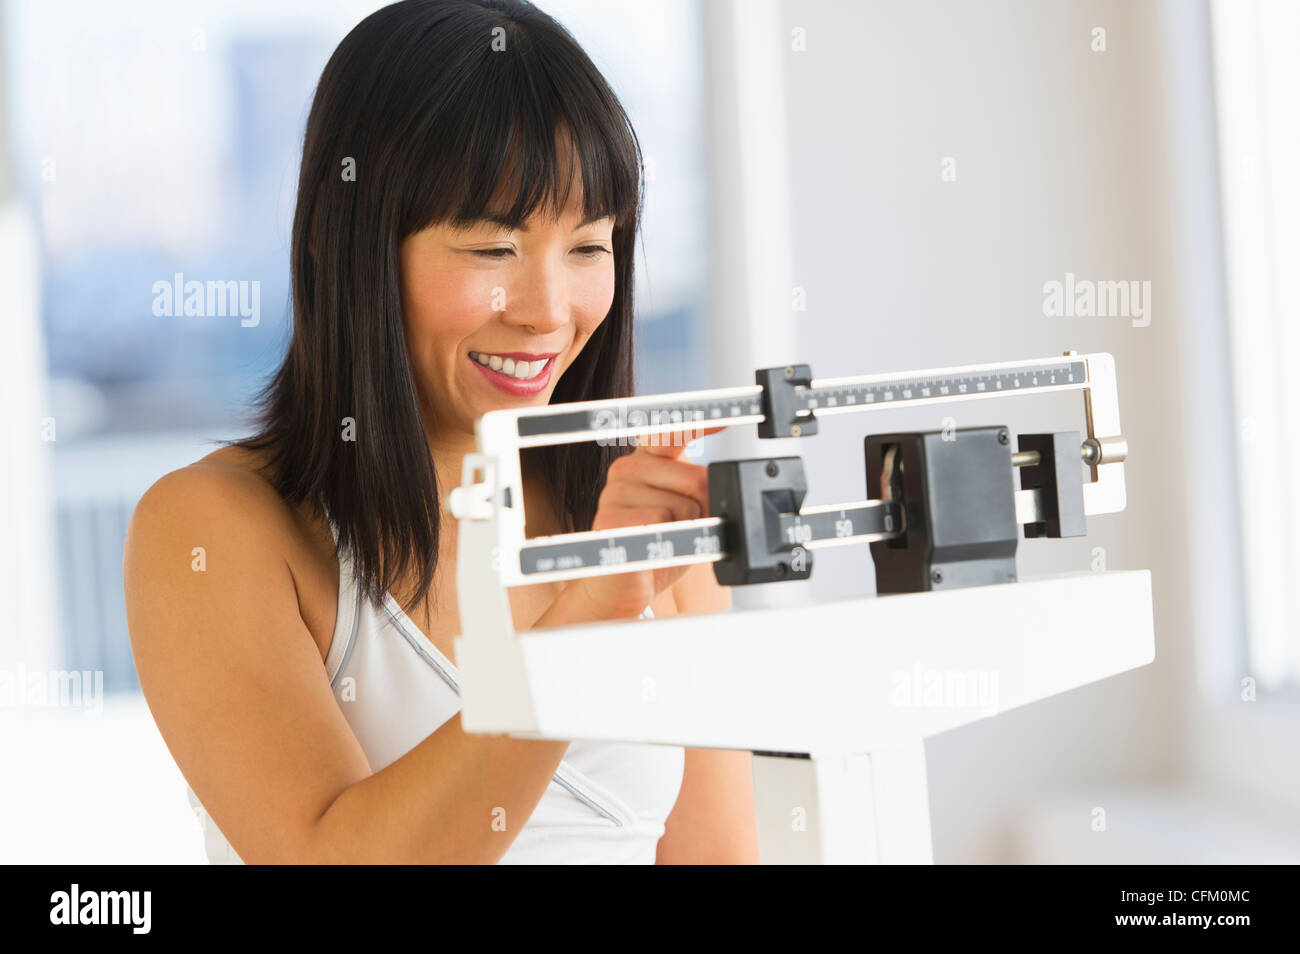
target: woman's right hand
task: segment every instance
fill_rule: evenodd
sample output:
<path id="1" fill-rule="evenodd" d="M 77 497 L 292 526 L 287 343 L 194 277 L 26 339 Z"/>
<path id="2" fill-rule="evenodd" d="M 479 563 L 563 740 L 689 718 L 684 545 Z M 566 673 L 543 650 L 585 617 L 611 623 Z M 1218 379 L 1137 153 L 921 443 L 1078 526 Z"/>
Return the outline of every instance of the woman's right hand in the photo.
<path id="1" fill-rule="evenodd" d="M 640 437 L 633 452 L 615 459 L 610 465 L 591 530 L 600 530 L 693 519 L 708 515 L 708 488 L 707 467 L 681 459 L 686 445 L 697 438 L 722 431 L 722 426 Z M 660 592 L 678 581 L 689 565 L 578 578 L 569 583 L 597 620 L 638 617 Z"/>

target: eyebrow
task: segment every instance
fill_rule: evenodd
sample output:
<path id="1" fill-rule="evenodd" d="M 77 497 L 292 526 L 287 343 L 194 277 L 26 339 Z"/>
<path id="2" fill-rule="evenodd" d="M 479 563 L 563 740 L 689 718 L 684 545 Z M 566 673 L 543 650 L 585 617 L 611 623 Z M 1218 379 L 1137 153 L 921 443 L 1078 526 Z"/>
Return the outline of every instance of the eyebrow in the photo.
<path id="1" fill-rule="evenodd" d="M 506 216 L 492 212 L 485 212 L 477 218 L 476 222 L 485 222 L 496 225 L 505 229 L 516 229 L 521 232 L 527 233 L 531 230 L 524 224 L 513 226 Z M 575 231 L 608 218 L 615 218 L 610 212 L 603 214 L 596 214 L 585 219 L 572 229 Z"/>

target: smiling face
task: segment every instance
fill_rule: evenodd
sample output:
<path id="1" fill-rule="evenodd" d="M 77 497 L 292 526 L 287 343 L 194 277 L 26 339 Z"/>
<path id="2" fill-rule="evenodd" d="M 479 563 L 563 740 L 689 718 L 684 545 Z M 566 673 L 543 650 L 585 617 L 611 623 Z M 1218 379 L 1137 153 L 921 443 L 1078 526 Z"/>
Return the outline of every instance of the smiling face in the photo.
<path id="1" fill-rule="evenodd" d="M 553 209 L 543 206 L 516 230 L 490 218 L 459 228 L 449 223 L 432 226 L 407 237 L 401 245 L 400 260 L 406 343 L 431 445 L 436 450 L 471 450 L 476 417 L 492 409 L 546 405 L 556 384 L 609 313 L 615 292 L 612 216 L 584 222 L 580 176 L 569 188 L 570 200 L 558 218 Z"/>

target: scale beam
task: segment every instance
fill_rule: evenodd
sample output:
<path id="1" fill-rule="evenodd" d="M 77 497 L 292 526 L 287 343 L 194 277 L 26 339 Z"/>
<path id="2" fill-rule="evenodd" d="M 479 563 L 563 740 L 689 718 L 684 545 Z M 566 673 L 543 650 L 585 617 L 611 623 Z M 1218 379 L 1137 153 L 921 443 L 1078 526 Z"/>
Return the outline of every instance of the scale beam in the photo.
<path id="1" fill-rule="evenodd" d="M 521 475 L 518 451 L 524 448 L 587 441 L 626 443 L 635 438 L 684 432 L 694 428 L 754 424 L 770 436 L 806 437 L 815 434 L 817 416 L 1075 390 L 1083 391 L 1087 431 L 1079 452 L 1093 479 L 1083 485 L 1083 514 L 1092 515 L 1122 511 L 1125 501 L 1123 466 L 1128 451 L 1120 429 L 1113 361 L 1109 354 L 1067 355 L 1063 357 L 815 380 L 803 364 L 756 372 L 760 385 L 613 399 L 488 412 L 475 424 L 479 452 L 465 456 L 462 485 L 450 494 L 450 507 L 472 540 L 489 538 L 490 565 L 504 587 L 723 560 L 731 548 L 721 520 L 711 517 L 595 532 L 580 532 L 525 538 Z M 820 506 L 780 514 L 781 539 L 809 550 L 824 546 L 879 542 L 898 532 L 898 513 L 878 499 Z M 1020 525 L 1040 522 L 1043 496 L 1037 488 L 1015 491 L 1015 518 Z M 1026 465 L 1033 455 L 1024 453 L 1014 466 Z"/>
<path id="2" fill-rule="evenodd" d="M 531 537 L 519 551 L 520 573 L 531 582 L 543 582 L 717 561 L 725 557 L 728 549 L 722 518 L 708 517 L 643 527 Z M 898 537 L 901 520 L 899 505 L 884 501 L 864 500 L 853 503 L 818 505 L 777 516 L 781 538 L 812 552 L 825 547 L 870 543 Z M 1015 507 L 1017 524 L 1031 524 L 1041 521 L 1041 490 L 1016 490 Z"/>
<path id="3" fill-rule="evenodd" d="M 793 385 L 794 416 L 803 418 L 895 407 L 1089 388 L 1091 363 L 1101 356 L 1088 355 L 939 369 L 811 380 L 809 385 Z M 543 408 L 497 412 L 514 418 L 519 447 L 577 442 L 683 430 L 692 425 L 723 426 L 764 422 L 764 386 L 753 386 L 564 404 L 561 408 Z M 788 377 L 793 378 L 795 366 L 787 366 Z"/>

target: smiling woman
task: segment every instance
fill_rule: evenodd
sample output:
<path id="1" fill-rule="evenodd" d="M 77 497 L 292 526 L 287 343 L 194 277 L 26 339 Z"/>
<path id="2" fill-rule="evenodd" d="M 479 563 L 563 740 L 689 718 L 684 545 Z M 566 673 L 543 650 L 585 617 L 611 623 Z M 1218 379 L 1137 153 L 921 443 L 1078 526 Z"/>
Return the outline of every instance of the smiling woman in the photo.
<path id="1" fill-rule="evenodd" d="M 471 450 L 474 417 L 488 409 L 479 372 L 466 366 L 468 350 L 562 352 L 551 393 L 533 395 L 540 404 L 633 394 L 633 262 L 642 198 L 641 155 L 627 116 L 597 70 L 564 28 L 526 3 L 449 1 L 388 6 L 369 17 L 346 38 L 323 71 L 306 130 L 293 236 L 294 335 L 284 363 L 268 391 L 258 435 L 240 445 L 268 452 L 276 487 L 289 502 L 320 501 L 337 523 L 345 546 L 355 549 L 368 594 L 377 599 L 418 562 L 420 592 L 432 582 L 440 531 L 440 451 Z M 525 462 L 555 476 L 557 515 L 576 529 L 592 521 L 596 502 L 591 494 L 619 449 L 576 445 L 539 449 Z M 339 442 L 340 420 L 355 418 L 358 442 Z M 361 460 L 378 439 L 391 451 Z M 340 174 L 341 156 L 355 160 L 354 175 Z M 586 254 L 595 243 L 608 250 L 595 261 Z M 394 363 L 398 335 L 408 361 Z M 458 483 L 458 462 L 443 473 Z M 307 383 L 325 388 L 307 398 Z"/>
<path id="2" fill-rule="evenodd" d="M 142 499 L 131 521 L 124 563 L 130 636 L 141 686 L 168 747 L 185 776 L 213 861 L 732 862 L 758 860 L 748 752 L 683 751 L 680 747 L 538 741 L 465 734 L 459 726 L 459 679 L 451 647 L 460 625 L 456 590 L 456 525 L 442 509 L 483 413 L 494 409 L 632 395 L 633 253 L 642 200 L 641 154 L 625 112 L 585 53 L 558 23 L 521 0 L 405 0 L 366 17 L 339 45 L 320 78 L 306 129 L 292 242 L 293 337 L 261 406 L 256 432 L 157 482 Z M 684 518 L 708 511 L 706 469 L 659 449 L 581 443 L 529 449 L 523 460 L 529 536 Z M 705 565 L 512 588 L 511 611 L 519 630 L 616 618 L 720 611 L 730 600 Z"/>
<path id="3" fill-rule="evenodd" d="M 442 393 L 421 396 L 425 404 L 443 408 L 439 421 L 450 426 L 446 412 L 453 409 L 457 449 L 434 436 L 435 449 L 472 451 L 463 438 L 473 435 L 473 418 L 499 404 L 501 394 L 544 402 L 552 381 L 561 377 L 609 315 L 616 294 L 615 215 L 583 209 L 584 187 L 570 129 L 561 122 L 555 134 L 556 167 L 566 170 L 562 194 L 550 196 L 548 208 L 515 225 L 504 193 L 493 198 L 490 208 L 469 221 L 437 223 L 403 239 L 400 254 L 407 347 L 419 382 L 427 382 Z M 500 192 L 519 191 L 519 149 L 510 146 Z M 565 213 L 554 211 L 567 201 Z"/>

